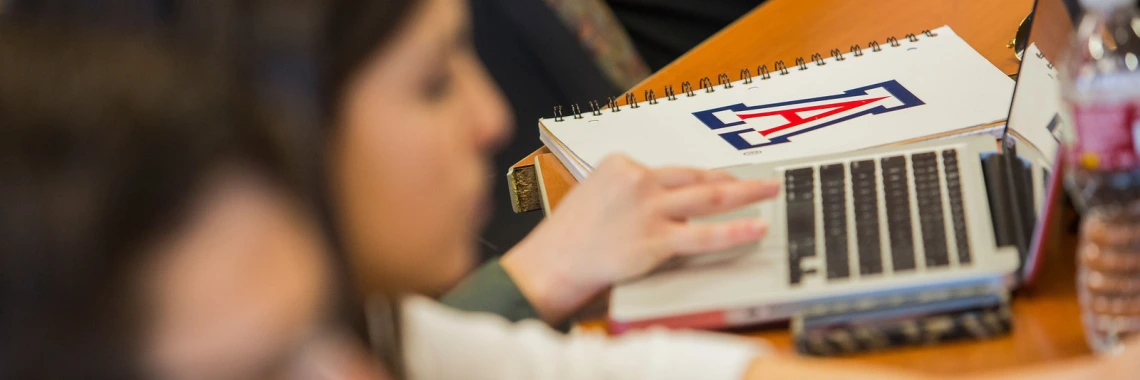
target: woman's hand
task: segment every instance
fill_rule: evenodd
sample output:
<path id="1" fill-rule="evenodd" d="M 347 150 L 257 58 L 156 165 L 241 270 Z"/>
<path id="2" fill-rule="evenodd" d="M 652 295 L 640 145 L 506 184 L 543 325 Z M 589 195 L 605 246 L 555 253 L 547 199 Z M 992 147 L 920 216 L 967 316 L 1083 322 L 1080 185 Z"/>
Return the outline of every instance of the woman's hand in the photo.
<path id="1" fill-rule="evenodd" d="M 773 197 L 780 191 L 780 183 L 773 181 L 739 180 L 724 172 L 685 168 L 650 169 L 622 156 L 612 156 L 603 161 L 589 177 L 568 194 L 559 207 L 522 242 L 502 258 L 502 265 L 546 322 L 558 323 L 582 306 L 594 296 L 618 281 L 642 275 L 675 256 L 713 252 L 756 241 L 767 233 L 767 223 L 758 219 L 713 223 L 689 224 L 687 218 L 717 214 Z"/>

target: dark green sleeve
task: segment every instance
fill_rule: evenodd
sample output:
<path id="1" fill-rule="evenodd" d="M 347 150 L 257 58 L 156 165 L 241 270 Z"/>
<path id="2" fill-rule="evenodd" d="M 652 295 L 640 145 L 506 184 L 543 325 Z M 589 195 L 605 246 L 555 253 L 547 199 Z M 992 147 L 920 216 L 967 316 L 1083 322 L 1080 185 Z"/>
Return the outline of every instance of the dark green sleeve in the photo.
<path id="1" fill-rule="evenodd" d="M 468 276 L 440 300 L 444 304 L 464 311 L 487 312 L 499 315 L 513 322 L 525 319 L 541 319 L 532 304 L 526 299 L 512 279 L 500 264 L 498 259 L 492 259 Z"/>

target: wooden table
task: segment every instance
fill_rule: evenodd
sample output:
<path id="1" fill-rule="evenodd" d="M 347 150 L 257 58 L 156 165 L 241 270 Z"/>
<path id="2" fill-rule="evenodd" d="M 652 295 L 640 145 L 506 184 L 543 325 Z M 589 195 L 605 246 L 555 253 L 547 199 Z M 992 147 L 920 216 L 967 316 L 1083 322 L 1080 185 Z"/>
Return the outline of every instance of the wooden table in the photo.
<path id="1" fill-rule="evenodd" d="M 651 88 L 659 90 L 667 83 L 679 87 L 680 82 L 725 73 L 733 76 L 742 69 L 782 60 L 787 62 L 816 53 L 826 54 L 833 48 L 844 50 L 856 43 L 865 46 L 870 40 L 882 43 L 890 36 L 899 37 L 948 24 L 968 43 L 1007 74 L 1017 73 L 1018 62 L 1007 44 L 1014 35 L 1020 22 L 1032 8 L 1033 0 L 946 0 L 936 1 L 892 0 L 866 1 L 844 0 L 770 0 L 631 90 L 635 95 Z M 959 373 L 1012 367 L 1084 355 L 1089 352 L 1082 334 L 1075 295 L 1073 241 L 1062 239 L 1050 243 L 1052 248 L 1044 258 L 1042 271 L 1035 286 L 1017 293 L 1013 305 L 1014 331 L 1011 335 L 983 342 L 964 342 L 862 355 L 834 360 L 864 362 L 936 373 Z M 534 178 L 539 189 L 518 189 L 533 198 L 532 204 L 521 209 L 540 206 L 548 212 L 557 208 L 562 196 L 577 182 L 549 151 L 540 150 L 519 162 L 514 173 Z M 787 329 L 775 328 L 741 333 L 747 336 L 765 338 L 781 349 L 792 352 Z"/>

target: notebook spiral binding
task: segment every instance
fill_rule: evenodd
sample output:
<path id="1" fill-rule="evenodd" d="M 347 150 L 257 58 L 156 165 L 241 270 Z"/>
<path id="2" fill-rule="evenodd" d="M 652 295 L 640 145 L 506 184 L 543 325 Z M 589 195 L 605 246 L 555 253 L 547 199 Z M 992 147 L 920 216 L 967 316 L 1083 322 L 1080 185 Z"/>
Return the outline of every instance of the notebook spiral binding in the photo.
<path id="1" fill-rule="evenodd" d="M 718 73 L 715 84 L 709 77 L 699 78 L 697 89 L 688 81 L 682 81 L 680 90 L 687 97 L 694 97 L 701 93 L 714 93 L 717 86 L 727 89 L 734 88 L 731 78 L 725 73 Z M 761 80 L 770 80 L 774 71 L 781 76 L 790 74 L 791 70 L 782 59 L 774 63 L 771 72 L 767 65 L 761 64 L 756 69 L 756 79 Z M 807 71 L 811 65 L 824 66 L 828 64 L 827 60 L 821 53 L 814 53 L 807 59 L 798 56 L 794 61 L 794 71 Z M 829 50 L 829 58 L 835 62 L 841 62 L 848 59 L 847 55 L 860 58 L 866 54 L 861 46 L 857 44 L 851 46 L 846 54 L 837 48 Z M 593 100 L 588 103 L 594 116 L 601 116 L 606 108 L 612 113 L 621 112 L 621 105 L 616 97 L 609 97 L 604 108 L 598 102 Z M 642 107 L 634 91 L 624 94 L 625 105 L 633 109 Z M 919 34 L 907 33 L 903 38 L 910 42 L 919 42 L 919 35 L 927 37 L 934 37 L 938 35 L 930 30 L 923 30 Z M 755 81 L 752 71 L 748 68 L 741 68 L 738 80 L 745 84 L 751 84 Z M 649 105 L 656 105 L 661 103 L 653 89 L 645 90 L 642 100 Z M 669 102 L 679 100 L 672 85 L 665 85 L 662 89 L 665 100 Z M 562 106 L 554 106 L 554 122 L 560 122 L 565 120 Z M 870 41 L 865 47 L 873 53 L 882 51 L 883 47 L 876 41 Z M 884 42 L 889 47 L 901 47 L 899 39 L 891 35 Z M 581 111 L 577 103 L 570 106 L 574 119 L 582 119 Z"/>
<path id="2" fill-rule="evenodd" d="M 1040 52 L 1037 52 L 1036 54 L 1037 58 L 1042 59 L 1046 59 L 1044 54 Z M 1047 68 L 1052 69 L 1054 69 L 1055 68 L 1053 64 L 1053 63 L 1046 61 L 1047 62 L 1046 64 Z"/>

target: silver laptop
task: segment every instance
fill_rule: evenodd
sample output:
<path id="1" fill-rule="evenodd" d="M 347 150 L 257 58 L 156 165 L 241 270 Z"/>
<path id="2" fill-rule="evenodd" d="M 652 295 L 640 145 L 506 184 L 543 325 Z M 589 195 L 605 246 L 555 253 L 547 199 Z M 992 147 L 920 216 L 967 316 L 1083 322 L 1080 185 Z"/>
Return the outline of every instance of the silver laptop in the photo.
<path id="1" fill-rule="evenodd" d="M 785 187 L 778 199 L 726 214 L 689 222 L 698 223 L 760 217 L 770 222 L 769 235 L 760 242 L 728 251 L 676 261 L 643 278 L 617 286 L 611 296 L 610 326 L 615 331 L 652 326 L 715 329 L 783 320 L 812 307 L 842 308 L 877 299 L 920 295 L 938 297 L 942 293 L 980 287 L 1011 288 L 1019 282 L 1023 262 L 1032 261 L 1036 217 L 1049 194 L 1052 160 L 1057 145 L 1032 136 L 1056 136 L 1034 132 L 1049 125 L 1016 124 L 1014 118 L 1031 120 L 1036 118 L 1017 115 L 1047 112 L 1032 95 L 1014 97 L 1009 128 L 998 139 L 988 134 L 958 137 L 776 163 L 749 165 L 726 169 L 740 178 L 769 178 L 782 180 Z M 1017 86 L 1040 86 L 1046 78 L 1023 78 Z M 1043 62 L 1044 55 L 1027 56 L 1021 73 L 1029 72 L 1024 66 Z M 1051 10 L 1065 10 L 1058 0 L 1040 0 Z"/>

